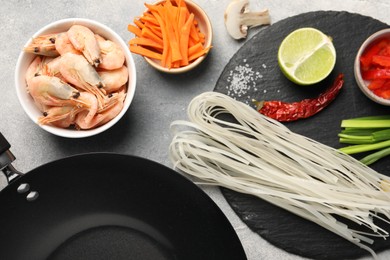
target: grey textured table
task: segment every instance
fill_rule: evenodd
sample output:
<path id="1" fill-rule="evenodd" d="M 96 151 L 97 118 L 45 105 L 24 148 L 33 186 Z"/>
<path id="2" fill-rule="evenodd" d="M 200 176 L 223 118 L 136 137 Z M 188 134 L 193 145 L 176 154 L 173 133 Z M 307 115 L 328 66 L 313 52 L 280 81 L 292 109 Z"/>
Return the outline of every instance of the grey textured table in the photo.
<path id="1" fill-rule="evenodd" d="M 0 47 L 0 130 L 11 143 L 13 152 L 18 159 L 13 164 L 21 171 L 26 172 L 42 164 L 67 156 L 82 153 L 103 151 L 130 154 L 148 158 L 168 166 L 172 167 L 168 157 L 168 148 L 171 138 L 169 126 L 172 121 L 186 118 L 186 107 L 191 99 L 202 92 L 213 90 L 219 76 L 231 57 L 242 45 L 245 41 L 234 41 L 226 32 L 223 20 L 223 12 L 230 0 L 195 0 L 199 5 L 203 7 L 211 19 L 214 33 L 213 49 L 201 67 L 186 75 L 173 76 L 160 73 L 148 66 L 140 56 L 134 56 L 137 69 L 137 90 L 132 105 L 120 122 L 111 129 L 95 137 L 75 140 L 57 137 L 45 132 L 32 122 L 21 108 L 17 99 L 14 83 L 14 71 L 19 52 L 29 37 L 45 24 L 64 18 L 76 17 L 93 19 L 105 24 L 115 30 L 126 42 L 133 37 L 127 30 L 127 24 L 132 22 L 133 18 L 144 11 L 143 1 L 127 1 L 123 0 L 109 1 L 83 1 L 61 0 L 43 1 L 24 0 L 7 1 L 1 0 L 0 24 L 2 25 Z M 285 18 L 305 12 L 320 10 L 348 11 L 373 17 L 386 23 L 390 24 L 389 10 L 390 4 L 389 0 L 343 0 L 314 1 L 294 0 L 286 2 L 282 0 L 264 1 L 250 0 L 251 10 L 269 9 L 273 23 Z M 231 222 L 239 236 L 249 259 L 303 259 L 276 248 L 249 230 L 232 211 L 217 188 L 203 188 L 207 193 L 220 207 Z M 390 251 L 379 254 L 380 259 L 390 259 Z M 251 30 L 248 37 L 252 37 L 260 28 Z M 0 177 L 0 188 L 5 185 L 3 176 Z"/>

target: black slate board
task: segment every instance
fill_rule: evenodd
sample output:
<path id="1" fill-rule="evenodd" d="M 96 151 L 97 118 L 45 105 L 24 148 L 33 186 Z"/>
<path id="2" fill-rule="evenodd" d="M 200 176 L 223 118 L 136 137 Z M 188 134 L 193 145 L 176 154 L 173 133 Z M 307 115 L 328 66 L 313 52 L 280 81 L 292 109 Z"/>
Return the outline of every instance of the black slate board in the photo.
<path id="1" fill-rule="evenodd" d="M 360 46 L 367 37 L 379 30 L 390 26 L 372 18 L 347 12 L 325 11 L 320 11 L 302 14 L 285 19 L 263 29 L 244 44 L 240 50 L 235 54 L 226 66 L 217 82 L 214 91 L 224 93 L 250 105 L 252 99 L 261 100 L 281 100 L 291 102 L 316 96 L 330 85 L 339 73 L 344 73 L 345 84 L 338 97 L 325 109 L 311 118 L 286 124 L 291 130 L 336 148 L 342 147 L 338 141 L 337 134 L 340 130 L 340 123 L 342 119 L 369 115 L 390 114 L 390 108 L 375 104 L 360 92 L 354 79 L 353 66 L 355 56 Z M 222 188 L 222 192 L 230 205 L 240 218 L 255 232 L 273 244 L 291 253 L 315 259 L 335 259 L 356 258 L 367 254 L 367 252 L 321 227 L 257 198 Z M 337 54 L 337 59 L 335 69 L 328 78 L 314 86 L 304 87 L 295 85 L 286 79 L 281 72 L 277 64 L 277 53 L 280 43 L 291 31 L 302 27 L 314 27 L 332 37 Z M 371 166 L 376 170 L 390 176 L 390 168 L 389 159 L 385 159 Z M 377 239 L 372 247 L 377 252 L 390 247 L 390 240 Z M 240 92 L 235 88 L 233 82 L 239 80 L 247 88 Z M 389 224 L 382 224 L 389 230 Z"/>

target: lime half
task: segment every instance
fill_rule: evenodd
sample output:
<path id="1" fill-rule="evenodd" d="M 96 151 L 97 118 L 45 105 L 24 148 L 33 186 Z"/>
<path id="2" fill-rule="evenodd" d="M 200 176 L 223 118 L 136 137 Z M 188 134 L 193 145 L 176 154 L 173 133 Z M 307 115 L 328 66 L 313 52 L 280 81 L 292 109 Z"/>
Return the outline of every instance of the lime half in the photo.
<path id="1" fill-rule="evenodd" d="M 336 52 L 331 38 L 315 28 L 300 28 L 290 33 L 282 42 L 279 48 L 278 55 L 278 62 L 281 70 L 288 79 L 299 85 L 310 85 L 319 82 L 328 76 L 334 68 L 336 61 Z"/>

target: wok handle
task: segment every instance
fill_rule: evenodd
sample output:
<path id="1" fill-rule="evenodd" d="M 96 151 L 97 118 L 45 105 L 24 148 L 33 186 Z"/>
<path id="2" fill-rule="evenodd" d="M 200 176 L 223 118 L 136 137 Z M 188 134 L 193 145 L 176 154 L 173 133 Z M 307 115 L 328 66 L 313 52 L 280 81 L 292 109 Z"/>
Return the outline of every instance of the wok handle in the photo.
<path id="1" fill-rule="evenodd" d="M 12 147 L 0 131 L 0 169 L 6 176 L 9 183 L 15 176 L 23 174 L 21 173 L 14 168 L 11 163 L 16 159 L 14 155 L 10 152 L 10 147 Z"/>

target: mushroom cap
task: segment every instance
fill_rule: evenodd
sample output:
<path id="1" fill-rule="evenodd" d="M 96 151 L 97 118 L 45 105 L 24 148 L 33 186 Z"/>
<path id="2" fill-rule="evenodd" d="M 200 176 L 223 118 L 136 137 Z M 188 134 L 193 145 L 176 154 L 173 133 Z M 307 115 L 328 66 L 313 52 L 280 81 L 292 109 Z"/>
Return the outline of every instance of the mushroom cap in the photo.
<path id="1" fill-rule="evenodd" d="M 234 39 L 239 39 L 244 38 L 247 36 L 247 32 L 248 26 L 242 23 L 242 14 L 247 11 L 247 7 L 249 4 L 249 0 L 233 0 L 227 7 L 225 11 L 224 18 L 225 25 L 228 32 Z"/>

